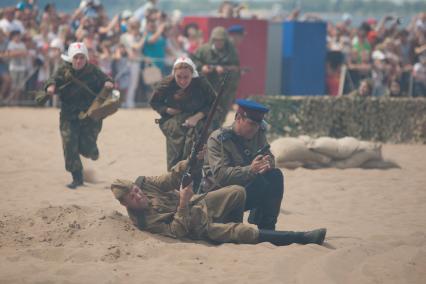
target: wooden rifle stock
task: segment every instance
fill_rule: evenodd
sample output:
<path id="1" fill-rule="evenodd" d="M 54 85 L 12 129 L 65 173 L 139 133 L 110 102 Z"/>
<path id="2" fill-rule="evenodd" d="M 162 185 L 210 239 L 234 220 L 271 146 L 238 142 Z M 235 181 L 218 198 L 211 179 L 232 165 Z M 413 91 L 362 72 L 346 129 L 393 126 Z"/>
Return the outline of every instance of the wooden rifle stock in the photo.
<path id="1" fill-rule="evenodd" d="M 224 92 L 226 83 L 229 78 L 229 72 L 226 72 L 221 83 L 218 94 L 212 106 L 209 111 L 205 124 L 200 136 L 193 145 L 188 160 L 188 166 L 186 171 L 183 175 L 181 181 L 181 188 L 187 187 L 193 180 L 192 175 L 193 168 L 197 162 L 197 155 L 202 149 L 208 138 L 209 133 L 209 129 L 212 122 L 218 106 L 218 104 Z"/>

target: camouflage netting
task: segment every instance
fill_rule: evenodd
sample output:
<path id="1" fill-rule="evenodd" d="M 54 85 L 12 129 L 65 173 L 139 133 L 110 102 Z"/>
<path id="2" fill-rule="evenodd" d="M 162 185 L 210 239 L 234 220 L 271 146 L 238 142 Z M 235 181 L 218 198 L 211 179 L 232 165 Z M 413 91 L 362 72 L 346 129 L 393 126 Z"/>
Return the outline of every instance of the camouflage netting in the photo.
<path id="1" fill-rule="evenodd" d="M 379 98 L 341 97 L 337 98 L 329 97 L 298 97 L 269 96 L 265 97 L 255 97 L 256 100 L 268 106 L 271 110 L 267 117 L 271 127 L 270 134 L 272 139 L 281 136 L 291 136 L 308 135 L 314 137 L 326 136 L 337 138 L 351 136 L 361 140 L 376 141 L 394 143 L 426 143 L 426 100 L 421 98 Z"/>

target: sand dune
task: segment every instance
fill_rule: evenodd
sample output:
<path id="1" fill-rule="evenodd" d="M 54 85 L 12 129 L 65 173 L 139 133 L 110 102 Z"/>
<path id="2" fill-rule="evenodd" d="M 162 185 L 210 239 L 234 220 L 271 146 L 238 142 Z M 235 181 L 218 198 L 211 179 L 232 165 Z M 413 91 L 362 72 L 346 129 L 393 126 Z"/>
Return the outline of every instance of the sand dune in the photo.
<path id="1" fill-rule="evenodd" d="M 227 244 L 216 246 L 203 242 L 179 241 L 138 231 L 130 223 L 122 207 L 113 199 L 109 189 L 110 182 L 117 177 L 131 179 L 139 175 L 155 175 L 165 172 L 165 141 L 154 120 L 157 115 L 149 109 L 123 110 L 104 121 L 103 130 L 99 138 L 100 158 L 97 162 L 84 160 L 88 181 L 85 187 L 72 192 L 64 186 L 71 179 L 64 169 L 59 129 L 58 109 L 0 108 L 0 194 L 0 283 L 325 283 L 426 283 L 426 204 L 425 145 L 383 145 L 383 156 L 397 162 L 400 168 L 384 170 L 372 169 L 307 169 L 285 170 L 285 197 L 277 227 L 284 230 L 304 230 L 327 226 L 328 233 L 325 245 L 293 245 L 286 247 L 276 247 L 270 244 L 248 245 Z"/>

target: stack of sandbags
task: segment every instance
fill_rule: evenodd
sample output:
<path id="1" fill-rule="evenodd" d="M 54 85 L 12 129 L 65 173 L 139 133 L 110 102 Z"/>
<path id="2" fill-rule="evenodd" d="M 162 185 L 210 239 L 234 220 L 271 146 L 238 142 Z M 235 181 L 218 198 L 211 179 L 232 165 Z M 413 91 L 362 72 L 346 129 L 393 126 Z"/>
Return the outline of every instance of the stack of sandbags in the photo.
<path id="1" fill-rule="evenodd" d="M 347 168 L 361 167 L 364 164 L 370 161 L 382 161 L 381 148 L 381 144 L 379 143 L 360 141 L 352 137 L 346 137 L 338 139 L 327 137 L 321 137 L 317 139 L 313 139 L 307 136 L 300 136 L 297 138 L 293 137 L 279 138 L 271 143 L 271 150 L 276 159 L 277 167 L 294 168 L 302 166 L 310 168 L 333 167 L 342 169 Z"/>
<path id="2" fill-rule="evenodd" d="M 343 169 L 346 168 L 353 168 L 360 167 L 369 160 L 382 160 L 381 149 L 381 144 L 372 142 L 360 141 L 352 137 L 345 137 L 340 139 L 336 139 L 328 137 L 321 137 L 314 140 L 308 146 L 308 148 L 313 151 L 327 156 L 331 158 L 330 166 Z"/>
<path id="3" fill-rule="evenodd" d="M 310 165 L 317 165 L 326 166 L 330 163 L 331 159 L 324 155 L 310 150 L 307 146 L 311 143 L 310 137 L 306 136 L 300 136 L 299 138 L 293 137 L 286 137 L 280 138 L 276 140 L 271 143 L 271 152 L 274 154 L 277 167 L 290 168 L 296 168 L 301 166 Z"/>

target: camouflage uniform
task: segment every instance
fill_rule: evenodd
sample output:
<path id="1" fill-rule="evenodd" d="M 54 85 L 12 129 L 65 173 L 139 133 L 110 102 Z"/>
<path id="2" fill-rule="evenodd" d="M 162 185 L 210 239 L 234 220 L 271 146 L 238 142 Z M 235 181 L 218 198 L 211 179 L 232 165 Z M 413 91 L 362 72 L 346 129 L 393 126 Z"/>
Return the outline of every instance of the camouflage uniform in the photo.
<path id="1" fill-rule="evenodd" d="M 256 224 L 262 229 L 274 229 L 278 217 L 283 196 L 283 176 L 280 170 L 274 168 L 263 174 L 255 174 L 250 171 L 250 166 L 256 152 L 263 147 L 268 144 L 265 134 L 265 129 L 261 127 L 254 138 L 250 140 L 246 140 L 235 133 L 232 126 L 219 129 L 212 133 L 207 142 L 207 150 L 204 168 L 204 176 L 202 186 L 202 190 L 206 192 L 230 185 L 237 185 L 244 186 L 247 192 L 246 210 L 251 209 L 252 211 L 248 222 Z M 275 167 L 274 156 L 269 151 L 268 153 L 272 158 L 272 167 Z"/>
<path id="2" fill-rule="evenodd" d="M 199 195 L 194 195 L 189 202 L 189 206 L 183 209 L 178 207 L 179 201 L 179 194 L 176 190 L 180 186 L 181 177 L 187 167 L 187 161 L 181 161 L 168 173 L 164 175 L 155 177 L 138 177 L 135 182 L 148 197 L 150 205 L 149 209 L 139 211 L 127 208 L 129 216 L 135 225 L 140 229 L 174 238 L 182 238 L 186 237 L 197 240 L 206 240 L 218 242 L 257 243 L 259 233 L 257 229 L 249 225 L 242 224 L 244 210 L 245 196 L 245 192 L 243 188 L 239 186 L 230 186 L 211 193 Z M 114 193 L 114 183 L 112 187 Z"/>
<path id="3" fill-rule="evenodd" d="M 199 72 L 203 65 L 220 65 L 226 68 L 226 66 L 238 66 L 239 68 L 240 63 L 238 54 L 234 46 L 231 42 L 226 31 L 223 27 L 216 27 L 211 34 L 210 41 L 198 48 L 194 55 L 191 57 L 196 65 Z M 224 93 L 219 103 L 217 113 L 214 124 L 215 125 L 214 130 L 222 125 L 231 106 L 235 99 L 240 77 L 240 72 L 234 70 L 230 72 L 230 76 L 224 89 Z M 215 71 L 212 72 L 205 75 L 216 91 L 219 92 L 220 85 L 223 79 L 224 74 L 219 74 Z M 213 39 L 216 38 L 225 39 L 225 44 L 222 50 L 213 49 Z"/>
<path id="4" fill-rule="evenodd" d="M 151 106 L 155 110 L 161 115 L 161 119 L 158 120 L 160 128 L 166 138 L 167 158 L 167 169 L 169 170 L 178 162 L 188 157 L 194 140 L 204 125 L 204 119 L 200 120 L 194 128 L 189 128 L 182 125 L 188 117 L 192 116 L 198 112 L 203 112 L 206 118 L 215 99 L 215 95 L 214 91 L 206 79 L 201 77 L 193 78 L 189 86 L 184 91 L 178 86 L 173 76 L 168 76 L 158 83 L 155 87 L 153 95 L 150 102 Z M 181 110 L 182 112 L 176 115 L 172 116 L 166 113 L 168 107 Z M 185 93 L 178 97 L 179 92 Z"/>
<path id="5" fill-rule="evenodd" d="M 80 113 L 88 110 L 95 97 L 86 90 L 71 80 L 70 74 L 82 82 L 97 95 L 100 92 L 106 81 L 113 81 L 93 64 L 87 63 L 85 67 L 81 70 L 74 70 L 70 63 L 64 62 L 45 84 L 45 90 L 52 84 L 56 84 L 56 89 L 61 101 L 60 124 L 60 130 L 63 146 L 66 170 L 70 172 L 77 172 L 82 170 L 82 164 L 79 154 L 94 160 L 98 159 L 99 154 L 96 142 L 99 133 L 102 127 L 102 121 L 95 121 L 89 118 L 81 120 L 78 117 Z"/>

